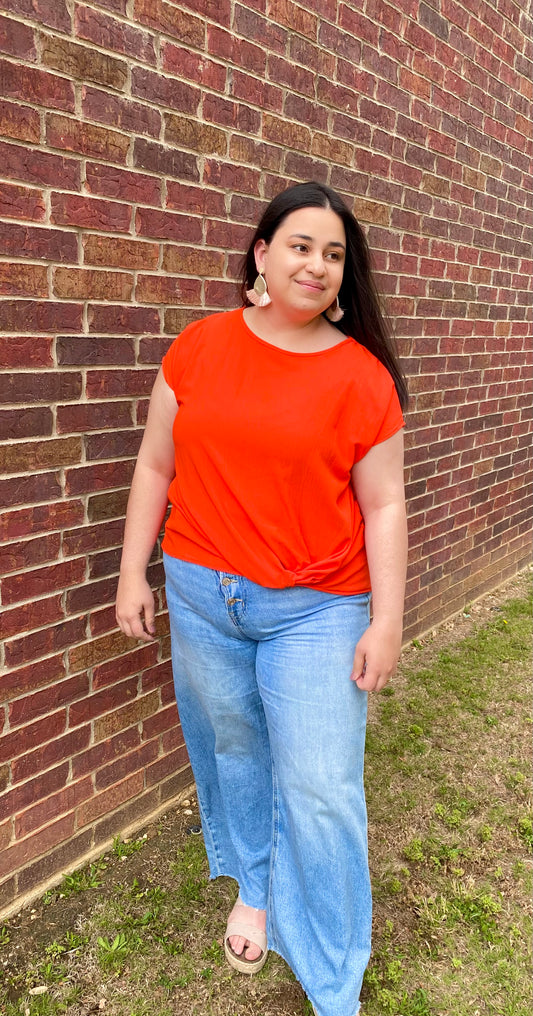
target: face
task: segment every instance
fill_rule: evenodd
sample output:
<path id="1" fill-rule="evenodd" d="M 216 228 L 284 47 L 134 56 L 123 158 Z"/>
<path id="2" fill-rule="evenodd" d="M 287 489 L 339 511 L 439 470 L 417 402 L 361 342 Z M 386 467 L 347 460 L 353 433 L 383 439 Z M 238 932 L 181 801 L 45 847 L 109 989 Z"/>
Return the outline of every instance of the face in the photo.
<path id="1" fill-rule="evenodd" d="M 289 214 L 281 223 L 268 245 L 262 240 L 257 243 L 255 249 L 256 266 L 265 276 L 273 306 L 295 319 L 306 320 L 318 316 L 334 302 L 342 282 L 345 259 L 346 240 L 344 227 L 341 219 L 333 210 L 314 207 L 305 207 Z"/>

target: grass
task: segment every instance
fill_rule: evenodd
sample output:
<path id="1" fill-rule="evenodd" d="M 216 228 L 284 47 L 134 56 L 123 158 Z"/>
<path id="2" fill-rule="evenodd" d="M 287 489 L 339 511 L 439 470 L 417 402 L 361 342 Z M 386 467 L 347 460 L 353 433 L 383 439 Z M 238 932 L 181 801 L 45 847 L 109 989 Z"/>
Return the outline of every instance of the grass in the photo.
<path id="1" fill-rule="evenodd" d="M 531 602 L 522 595 L 491 610 L 488 622 L 461 639 L 420 640 L 404 653 L 399 677 L 371 704 L 366 767 L 370 846 L 375 905 L 373 955 L 364 982 L 362 998 L 366 1016 L 530 1016 L 532 997 L 529 974 L 532 823 L 529 796 L 529 699 Z M 241 978 L 226 966 L 221 941 L 236 888 L 228 878 L 209 883 L 202 837 L 186 834 L 186 822 L 198 821 L 195 812 L 191 819 L 168 817 L 147 835 L 127 843 L 117 837 L 105 858 L 69 876 L 35 908 L 35 915 L 23 914 L 0 929 L 0 1010 L 8 1016 L 85 1016 L 96 1013 L 123 1016 L 308 1016 L 312 1010 L 284 961 L 273 955 L 257 978 Z"/>

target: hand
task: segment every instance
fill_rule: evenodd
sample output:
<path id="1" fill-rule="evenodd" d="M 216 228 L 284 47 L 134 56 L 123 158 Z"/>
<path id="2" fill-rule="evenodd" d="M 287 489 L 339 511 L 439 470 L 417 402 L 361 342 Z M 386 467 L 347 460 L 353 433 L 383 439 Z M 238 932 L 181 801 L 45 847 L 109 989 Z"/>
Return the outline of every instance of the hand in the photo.
<path id="1" fill-rule="evenodd" d="M 356 647 L 354 662 L 351 678 L 361 690 L 370 691 L 379 691 L 384 687 L 396 671 L 401 649 L 401 627 L 380 625 L 374 621 L 364 633 Z"/>
<path id="2" fill-rule="evenodd" d="M 154 641 L 155 629 L 155 617 L 154 596 L 145 576 L 136 577 L 129 575 L 121 575 L 118 584 L 116 606 L 116 620 L 123 633 L 129 637 L 139 639 L 146 642 Z"/>

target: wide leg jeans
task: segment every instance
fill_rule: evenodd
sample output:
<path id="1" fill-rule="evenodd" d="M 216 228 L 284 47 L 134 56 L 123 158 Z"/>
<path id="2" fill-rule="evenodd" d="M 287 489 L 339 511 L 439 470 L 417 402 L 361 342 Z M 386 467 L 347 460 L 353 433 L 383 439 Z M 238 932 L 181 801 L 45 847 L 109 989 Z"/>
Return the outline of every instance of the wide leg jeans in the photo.
<path id="1" fill-rule="evenodd" d="M 367 827 L 363 780 L 367 696 L 350 679 L 355 646 L 369 622 L 369 595 L 340 596 L 304 587 L 265 588 L 241 577 L 165 556 L 166 588 L 171 625 L 173 671 L 179 712 L 195 780 L 211 876 L 228 875 L 237 880 L 243 902 L 267 910 L 267 945 L 286 959 L 320 1016 L 356 1016 L 361 984 L 370 953 L 371 901 L 367 854 Z"/>

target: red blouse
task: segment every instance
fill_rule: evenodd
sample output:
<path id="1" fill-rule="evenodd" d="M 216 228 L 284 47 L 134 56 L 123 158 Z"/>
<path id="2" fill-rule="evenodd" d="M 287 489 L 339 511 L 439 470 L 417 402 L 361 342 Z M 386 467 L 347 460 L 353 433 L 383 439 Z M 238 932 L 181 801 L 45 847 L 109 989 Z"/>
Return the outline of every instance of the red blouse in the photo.
<path id="1" fill-rule="evenodd" d="M 351 487 L 351 467 L 375 445 L 394 435 L 404 423 L 393 381 L 385 367 L 365 348 L 349 337 L 328 349 L 311 354 L 285 351 L 259 338 L 246 326 L 242 309 L 213 315 L 188 326 L 172 345 L 163 360 L 164 378 L 175 394 L 179 407 L 173 429 L 176 475 L 169 489 L 171 508 L 162 547 L 169 556 L 246 577 L 263 586 L 282 588 L 300 584 L 343 595 L 365 592 L 371 589 L 364 545 L 364 524 Z"/>

